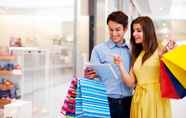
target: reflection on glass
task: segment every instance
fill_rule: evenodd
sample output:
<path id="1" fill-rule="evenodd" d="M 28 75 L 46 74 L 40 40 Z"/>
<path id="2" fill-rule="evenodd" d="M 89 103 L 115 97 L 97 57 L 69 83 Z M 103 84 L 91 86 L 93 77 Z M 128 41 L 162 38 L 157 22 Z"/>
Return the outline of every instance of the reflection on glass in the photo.
<path id="1" fill-rule="evenodd" d="M 18 0 L 14 1 L 10 0 L 0 0 L 0 29 L 1 33 L 0 37 L 1 41 L 1 45 L 5 44 L 7 47 L 12 36 L 13 37 L 20 37 L 21 41 L 22 47 L 13 49 L 18 58 L 17 57 L 17 61 L 21 64 L 23 71 L 24 86 L 23 91 L 23 95 L 21 99 L 32 102 L 32 118 L 59 118 L 59 113 L 60 107 L 63 100 L 64 95 L 66 92 L 65 86 L 72 77 L 73 73 L 73 45 L 74 38 L 73 34 L 74 28 L 73 26 L 74 22 L 74 0 L 62 1 L 64 0 L 57 0 L 53 1 L 49 0 L 38 0 L 40 1 L 31 0 L 27 1 L 23 0 Z"/>

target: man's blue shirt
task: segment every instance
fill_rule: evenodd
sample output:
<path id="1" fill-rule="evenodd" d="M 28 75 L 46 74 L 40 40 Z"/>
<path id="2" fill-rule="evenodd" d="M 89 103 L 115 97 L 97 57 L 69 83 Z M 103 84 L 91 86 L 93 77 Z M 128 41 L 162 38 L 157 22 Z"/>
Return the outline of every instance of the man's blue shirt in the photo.
<path id="1" fill-rule="evenodd" d="M 120 44 L 122 45 L 117 45 L 114 43 L 113 43 L 111 39 L 106 42 L 100 44 L 95 47 L 94 48 L 91 55 L 90 63 L 95 64 L 114 64 L 113 61 L 114 60 L 113 56 L 117 54 L 118 55 L 120 55 L 124 64 L 124 66 L 129 73 L 130 66 L 131 60 L 131 58 L 129 48 L 127 44 L 126 43 Z M 115 71 L 118 77 L 119 78 L 101 78 L 106 87 L 108 96 L 114 98 L 120 98 L 133 95 L 132 94 L 132 89 L 128 87 L 124 83 L 121 78 L 120 72 L 118 66 L 114 65 L 113 68 Z M 105 74 L 107 74 L 106 72 Z"/>

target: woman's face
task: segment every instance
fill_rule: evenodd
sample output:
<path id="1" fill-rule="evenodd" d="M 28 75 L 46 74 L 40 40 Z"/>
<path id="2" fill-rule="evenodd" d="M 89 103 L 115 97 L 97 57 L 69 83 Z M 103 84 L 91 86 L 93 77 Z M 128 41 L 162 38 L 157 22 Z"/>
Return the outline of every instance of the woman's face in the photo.
<path id="1" fill-rule="evenodd" d="M 123 25 L 113 21 L 109 21 L 108 23 L 109 33 L 111 40 L 115 43 L 123 43 L 124 37 L 125 31 L 126 33 L 127 28 L 124 28 Z"/>
<path id="2" fill-rule="evenodd" d="M 141 25 L 137 23 L 138 24 L 133 24 L 133 36 L 135 40 L 135 43 L 138 44 L 142 44 L 144 40 L 143 31 Z"/>

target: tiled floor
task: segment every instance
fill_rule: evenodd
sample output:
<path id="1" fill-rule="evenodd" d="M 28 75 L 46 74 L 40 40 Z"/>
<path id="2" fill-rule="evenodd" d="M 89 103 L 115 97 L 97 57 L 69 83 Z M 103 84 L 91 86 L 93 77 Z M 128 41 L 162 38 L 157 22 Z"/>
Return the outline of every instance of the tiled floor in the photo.
<path id="1" fill-rule="evenodd" d="M 57 77 L 57 75 L 53 76 L 55 77 L 52 79 L 56 81 L 51 81 L 51 78 L 50 81 L 49 86 L 48 88 L 40 89 L 31 94 L 26 96 L 25 99 L 33 102 L 33 118 L 61 118 L 60 110 L 61 106 L 63 103 L 64 98 L 66 94 L 67 89 L 70 81 L 72 78 L 72 74 L 67 75 L 69 74 L 64 75 L 64 74 L 62 75 Z M 40 84 L 43 84 L 42 80 L 41 82 Z M 39 85 L 39 83 L 37 84 Z"/>

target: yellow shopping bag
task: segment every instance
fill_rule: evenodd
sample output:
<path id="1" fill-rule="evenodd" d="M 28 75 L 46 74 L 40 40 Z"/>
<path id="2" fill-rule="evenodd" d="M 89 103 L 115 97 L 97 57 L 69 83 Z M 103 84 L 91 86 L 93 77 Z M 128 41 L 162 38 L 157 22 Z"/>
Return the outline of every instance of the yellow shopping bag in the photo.
<path id="1" fill-rule="evenodd" d="M 186 87 L 186 45 L 182 45 L 180 46 L 175 48 L 167 53 L 166 53 L 162 56 L 162 60 L 164 63 L 169 69 L 176 78 L 184 87 L 185 89 Z"/>

